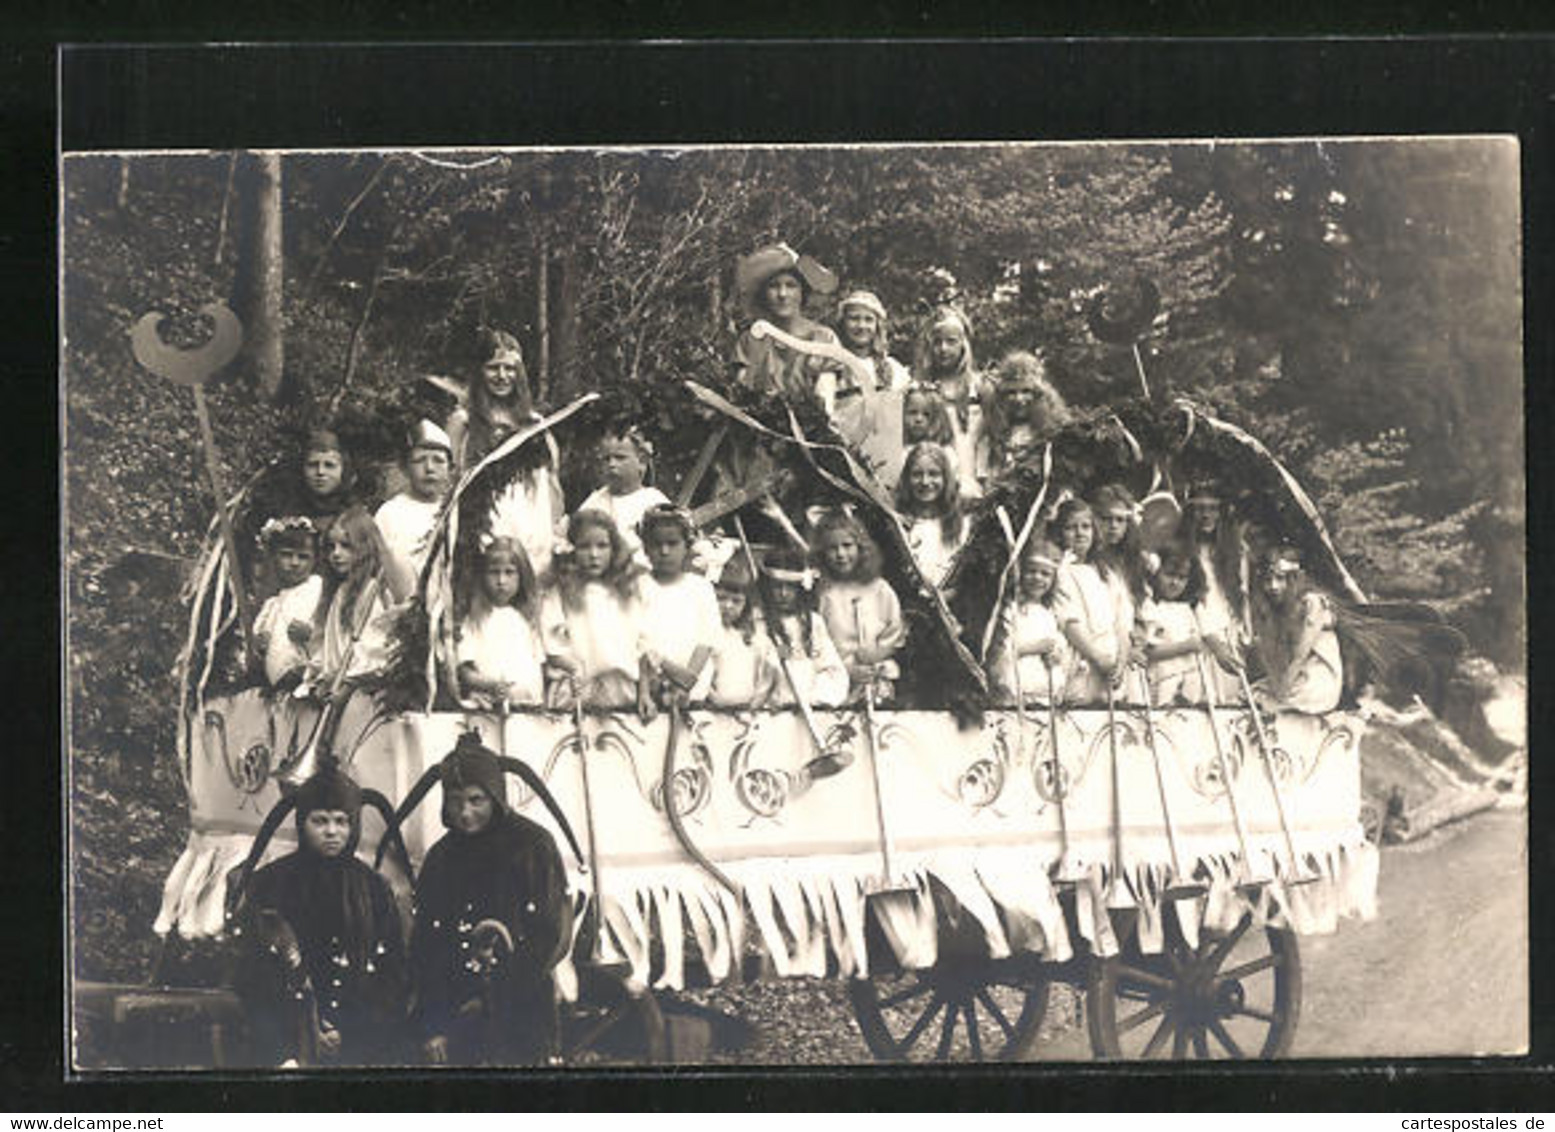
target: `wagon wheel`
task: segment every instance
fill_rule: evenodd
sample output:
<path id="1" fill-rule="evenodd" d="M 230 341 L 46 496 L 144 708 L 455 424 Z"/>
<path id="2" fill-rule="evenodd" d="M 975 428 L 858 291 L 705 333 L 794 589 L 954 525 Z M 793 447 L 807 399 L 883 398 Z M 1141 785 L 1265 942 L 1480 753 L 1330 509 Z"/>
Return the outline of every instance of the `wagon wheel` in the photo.
<path id="1" fill-rule="evenodd" d="M 623 976 L 603 967 L 580 967 L 578 1001 L 570 1006 L 563 1006 L 560 1021 L 561 1055 L 565 1064 L 658 1063 L 667 1060 L 666 1024 L 656 1000 L 650 992 L 632 992 Z"/>
<path id="2" fill-rule="evenodd" d="M 1298 1022 L 1301 993 L 1300 959 L 1294 932 L 1280 928 L 1255 929 L 1248 913 L 1229 932 L 1201 930 L 1198 948 L 1188 946 L 1171 915 L 1167 917 L 1166 936 L 1161 954 L 1143 955 L 1132 927 L 1119 955 L 1094 961 L 1085 1000 L 1089 1034 L 1095 1056 L 1110 1059 L 1212 1059 L 1275 1058 L 1288 1055 Z"/>
<path id="3" fill-rule="evenodd" d="M 872 1053 L 881 1061 L 1014 1061 L 1030 1053 L 1036 1043 L 1051 987 L 1039 959 L 1027 953 L 1005 959 L 941 963 L 929 969 L 878 975 L 849 982 L 849 994 L 862 1034 Z"/>

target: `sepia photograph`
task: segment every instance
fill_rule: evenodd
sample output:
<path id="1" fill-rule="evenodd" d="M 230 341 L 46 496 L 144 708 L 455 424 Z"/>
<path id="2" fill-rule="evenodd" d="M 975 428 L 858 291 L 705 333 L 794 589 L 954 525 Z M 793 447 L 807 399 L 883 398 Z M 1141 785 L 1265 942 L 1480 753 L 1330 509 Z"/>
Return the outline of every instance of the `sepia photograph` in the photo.
<path id="1" fill-rule="evenodd" d="M 162 1071 L 335 1073 L 387 1066 L 543 1070 L 656 1067 L 1523 1057 L 1530 1045 L 1522 222 L 1517 138 L 1485 135 L 905 144 L 63 152 L 59 172 L 68 1069 L 85 1077 Z"/>

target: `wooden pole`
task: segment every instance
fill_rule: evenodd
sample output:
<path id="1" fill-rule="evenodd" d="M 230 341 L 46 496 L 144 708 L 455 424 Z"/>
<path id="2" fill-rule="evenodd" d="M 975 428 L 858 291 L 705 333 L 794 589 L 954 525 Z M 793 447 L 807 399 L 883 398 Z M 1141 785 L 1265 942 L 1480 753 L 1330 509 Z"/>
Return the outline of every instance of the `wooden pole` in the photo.
<path id="1" fill-rule="evenodd" d="M 244 586 L 241 564 L 237 554 L 236 539 L 227 507 L 228 496 L 217 458 L 217 450 L 202 385 L 192 386 L 208 476 L 215 498 L 217 513 L 228 564 L 228 575 L 239 617 L 245 645 L 250 641 L 253 618 Z"/>

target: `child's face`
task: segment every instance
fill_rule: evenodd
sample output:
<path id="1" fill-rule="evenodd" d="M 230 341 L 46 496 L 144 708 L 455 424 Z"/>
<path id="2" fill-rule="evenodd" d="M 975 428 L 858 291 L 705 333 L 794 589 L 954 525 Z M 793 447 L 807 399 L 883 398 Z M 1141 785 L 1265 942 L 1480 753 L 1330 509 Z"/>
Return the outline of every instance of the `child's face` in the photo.
<path id="1" fill-rule="evenodd" d="M 597 526 L 590 526 L 583 529 L 574 546 L 575 561 L 582 576 L 587 579 L 602 579 L 608 571 L 612 558 L 612 543 L 607 531 Z"/>
<path id="2" fill-rule="evenodd" d="M 1029 382 L 1019 381 L 1005 387 L 1003 391 L 1003 399 L 1008 419 L 1013 423 L 1032 423 L 1036 402 L 1036 390 Z"/>
<path id="3" fill-rule="evenodd" d="M 518 595 L 520 583 L 520 574 L 518 565 L 510 555 L 503 554 L 488 559 L 485 564 L 483 578 L 486 596 L 493 606 L 501 607 L 511 605 Z"/>
<path id="4" fill-rule="evenodd" d="M 668 580 L 678 577 L 684 572 L 689 549 L 684 533 L 677 527 L 665 523 L 651 528 L 644 542 L 644 549 L 655 577 Z"/>
<path id="5" fill-rule="evenodd" d="M 344 578 L 349 575 L 357 559 L 357 553 L 344 531 L 334 528 L 329 531 L 326 537 L 326 561 L 337 578 Z"/>
<path id="6" fill-rule="evenodd" d="M 1161 599 L 1171 601 L 1180 600 L 1186 591 L 1190 575 L 1190 568 L 1188 564 L 1175 562 L 1169 565 L 1163 565 L 1156 576 L 1156 589 Z"/>
<path id="7" fill-rule="evenodd" d="M 930 340 L 931 357 L 936 369 L 946 371 L 954 369 L 961 359 L 964 339 L 959 329 L 949 326 L 936 328 L 932 333 Z"/>
<path id="8" fill-rule="evenodd" d="M 313 853 L 326 858 L 337 858 L 344 852 L 350 838 L 351 822 L 348 812 L 335 810 L 313 810 L 304 817 L 302 825 L 303 838 L 307 846 Z"/>
<path id="9" fill-rule="evenodd" d="M 785 614 L 795 612 L 799 605 L 800 586 L 796 583 L 777 579 L 771 579 L 768 586 L 768 593 L 772 607 L 776 612 Z"/>
<path id="10" fill-rule="evenodd" d="M 1283 608 L 1289 601 L 1290 595 L 1294 592 L 1293 583 L 1297 572 L 1277 569 L 1265 569 L 1262 573 L 1262 589 L 1275 606 Z"/>
<path id="11" fill-rule="evenodd" d="M 857 349 L 867 348 L 873 344 L 879 331 L 879 321 L 873 312 L 851 305 L 844 312 L 842 322 L 843 336 L 846 344 Z"/>
<path id="12" fill-rule="evenodd" d="M 494 399 L 501 400 L 508 398 L 515 390 L 518 376 L 519 356 L 511 351 L 498 353 L 483 364 L 482 377 L 487 393 Z"/>
<path id="13" fill-rule="evenodd" d="M 282 587 L 291 587 L 300 584 L 313 572 L 315 555 L 311 542 L 282 543 L 274 549 L 274 562 L 277 579 Z"/>
<path id="14" fill-rule="evenodd" d="M 909 491 L 914 502 L 921 505 L 928 505 L 940 502 L 943 497 L 945 489 L 945 475 L 940 466 L 931 458 L 921 457 L 913 461 L 908 473 Z"/>
<path id="15" fill-rule="evenodd" d="M 1197 500 L 1190 503 L 1194 531 L 1200 535 L 1211 535 L 1216 533 L 1221 518 L 1222 504 L 1217 500 Z"/>
<path id="16" fill-rule="evenodd" d="M 787 320 L 799 316 L 803 299 L 803 288 L 798 278 L 790 272 L 784 272 L 770 278 L 764 286 L 762 292 L 765 305 L 770 315 L 778 320 Z"/>
<path id="17" fill-rule="evenodd" d="M 827 540 L 824 553 L 825 561 L 833 576 L 844 579 L 852 577 L 859 563 L 860 557 L 860 548 L 857 540 L 851 532 L 844 529 L 832 531 Z"/>
<path id="18" fill-rule="evenodd" d="M 623 495 L 639 489 L 643 486 L 644 467 L 641 455 L 633 443 L 625 438 L 608 438 L 600 443 L 600 458 L 607 487 L 612 494 Z"/>
<path id="19" fill-rule="evenodd" d="M 736 588 L 719 586 L 714 589 L 723 625 L 734 625 L 744 613 L 747 603 L 747 597 L 744 591 Z"/>
<path id="20" fill-rule="evenodd" d="M 330 496 L 340 488 L 343 480 L 344 464 L 340 453 L 328 450 L 306 452 L 304 463 L 304 479 L 306 487 L 313 496 L 321 499 Z"/>
<path id="21" fill-rule="evenodd" d="M 433 502 L 441 498 L 449 483 L 450 465 L 449 453 L 440 448 L 418 447 L 412 450 L 407 460 L 407 474 L 411 495 L 424 502 Z"/>
<path id="22" fill-rule="evenodd" d="M 905 440 L 910 443 L 931 439 L 932 415 L 928 398 L 918 397 L 908 397 L 903 406 L 903 423 Z"/>
<path id="23" fill-rule="evenodd" d="M 1098 528 L 1102 545 L 1108 547 L 1120 545 L 1127 534 L 1131 517 L 1130 511 L 1126 507 L 1116 506 L 1102 511 L 1096 516 L 1096 524 Z"/>
<path id="24" fill-rule="evenodd" d="M 1062 547 L 1082 561 L 1087 560 L 1095 538 L 1093 517 L 1089 511 L 1078 511 L 1069 515 L 1059 530 L 1059 537 Z"/>
<path id="25" fill-rule="evenodd" d="M 1021 597 L 1027 601 L 1038 601 L 1050 591 L 1056 575 L 1054 567 L 1046 562 L 1027 559 L 1022 562 L 1020 583 Z"/>
<path id="26" fill-rule="evenodd" d="M 485 789 L 479 786 L 470 785 L 454 788 L 447 804 L 452 826 L 458 832 L 467 835 L 478 834 L 489 826 L 495 814 L 495 803 Z"/>

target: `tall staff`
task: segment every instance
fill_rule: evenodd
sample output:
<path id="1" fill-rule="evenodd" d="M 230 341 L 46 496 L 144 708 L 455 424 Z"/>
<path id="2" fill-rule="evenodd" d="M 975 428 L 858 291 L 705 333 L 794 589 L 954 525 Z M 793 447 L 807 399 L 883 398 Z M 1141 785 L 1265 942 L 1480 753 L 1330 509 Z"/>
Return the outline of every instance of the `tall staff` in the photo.
<path id="1" fill-rule="evenodd" d="M 192 390 L 208 479 L 215 498 L 218 520 L 228 563 L 228 576 L 245 641 L 251 636 L 252 613 L 242 580 L 235 536 L 227 506 L 228 493 L 219 466 L 218 453 L 202 385 L 236 357 L 243 344 L 243 327 L 230 309 L 220 302 L 205 305 L 199 312 L 214 322 L 212 338 L 202 346 L 186 349 L 169 346 L 161 339 L 160 328 L 166 317 L 160 310 L 145 314 L 130 331 L 134 356 L 140 365 L 161 377 Z"/>

